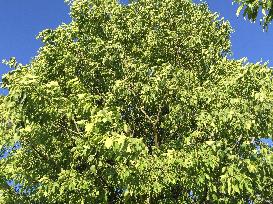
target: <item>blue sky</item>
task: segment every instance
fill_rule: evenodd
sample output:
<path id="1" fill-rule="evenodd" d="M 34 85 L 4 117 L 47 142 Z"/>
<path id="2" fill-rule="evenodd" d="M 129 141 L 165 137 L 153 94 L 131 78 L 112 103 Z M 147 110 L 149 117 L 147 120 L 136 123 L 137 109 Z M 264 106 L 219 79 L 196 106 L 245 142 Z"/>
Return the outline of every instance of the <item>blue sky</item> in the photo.
<path id="1" fill-rule="evenodd" d="M 259 23 L 259 20 L 255 23 L 251 23 L 245 20 L 241 14 L 239 18 L 235 15 L 238 7 L 238 4 L 232 5 L 231 0 L 207 0 L 209 7 L 213 12 L 218 12 L 223 17 L 231 23 L 231 25 L 235 31 L 231 36 L 233 56 L 236 59 L 244 57 L 248 58 L 250 62 L 256 62 L 261 60 L 265 61 L 269 61 L 269 66 L 273 66 L 273 23 L 269 28 L 268 32 L 263 32 L 262 28 Z M 194 2 L 199 2 L 199 0 L 194 0 Z"/>
<path id="2" fill-rule="evenodd" d="M 70 21 L 69 14 L 69 9 L 63 0 L 0 0 L 0 29 L 1 27 L 0 36 L 0 60 L 4 59 L 8 59 L 11 57 L 15 57 L 19 62 L 24 64 L 29 62 L 31 58 L 35 56 L 41 44 L 36 38 L 37 34 L 41 31 L 47 28 L 55 28 L 62 23 L 67 23 Z M 1 64 L 0 67 L 0 74 L 6 73 L 9 69 L 5 66 Z M 0 94 L 7 93 L 0 89 Z"/>
<path id="3" fill-rule="evenodd" d="M 0 0 L 0 25 L 1 29 L 0 36 L 0 59 L 8 59 L 13 56 L 17 58 L 19 62 L 24 64 L 29 62 L 36 54 L 38 49 L 41 45 L 39 41 L 35 39 L 38 33 L 44 29 L 49 28 L 55 28 L 62 23 L 67 23 L 70 21 L 69 14 L 69 7 L 61 0 Z M 261 60 L 265 61 L 270 60 L 270 66 L 273 66 L 273 25 L 270 27 L 268 32 L 263 32 L 259 23 L 253 24 L 243 19 L 243 17 L 238 18 L 235 16 L 237 5 L 232 6 L 231 0 L 206 0 L 210 8 L 214 12 L 218 12 L 227 20 L 229 20 L 235 31 L 232 35 L 232 50 L 236 59 L 246 57 L 252 62 L 256 62 Z M 3 65 L 0 65 L 0 74 L 6 73 L 9 69 Z M 5 92 L 0 89 L 0 94 Z M 200 0 L 195 0 L 193 1 L 197 2 Z"/>

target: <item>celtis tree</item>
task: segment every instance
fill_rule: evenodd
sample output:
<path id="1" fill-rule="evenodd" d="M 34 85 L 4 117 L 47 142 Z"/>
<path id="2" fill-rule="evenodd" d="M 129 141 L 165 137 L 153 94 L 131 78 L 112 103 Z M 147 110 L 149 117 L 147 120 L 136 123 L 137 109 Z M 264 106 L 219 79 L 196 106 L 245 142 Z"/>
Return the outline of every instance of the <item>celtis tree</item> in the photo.
<path id="1" fill-rule="evenodd" d="M 114 0 L 70 0 L 72 23 L 59 26 L 56 30 L 45 30 L 38 35 L 43 44 L 36 57 L 27 65 L 21 65 L 13 59 L 6 63 L 14 69 L 3 77 L 3 87 L 8 89 L 9 94 L 1 98 L 1 153 L 9 152 L 8 156 L 0 160 L 1 170 L 0 196 L 3 203 L 182 203 L 270 203 L 273 199 L 272 148 L 260 139 L 265 138 L 272 138 L 273 94 L 272 71 L 265 65 L 248 63 L 244 60 L 229 60 L 230 48 L 230 34 L 232 30 L 228 22 L 219 19 L 218 15 L 210 12 L 205 4 L 197 5 L 185 0 L 137 0 L 125 6 Z M 21 147 L 13 148 L 17 143 Z"/>

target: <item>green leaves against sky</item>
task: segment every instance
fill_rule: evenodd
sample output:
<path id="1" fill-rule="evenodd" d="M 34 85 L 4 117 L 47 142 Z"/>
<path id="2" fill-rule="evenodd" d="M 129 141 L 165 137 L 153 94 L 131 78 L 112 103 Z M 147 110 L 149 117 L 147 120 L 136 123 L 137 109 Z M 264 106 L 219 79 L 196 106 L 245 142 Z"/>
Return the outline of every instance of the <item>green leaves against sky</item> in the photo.
<path id="1" fill-rule="evenodd" d="M 272 72 L 266 65 L 248 63 L 244 60 L 232 60 L 227 57 L 230 52 L 230 34 L 232 30 L 228 22 L 219 19 L 217 15 L 210 12 L 205 4 L 197 5 L 185 0 L 137 0 L 128 5 L 122 5 L 113 0 L 70 0 L 72 23 L 59 26 L 56 30 L 46 30 L 40 33 L 38 38 L 44 43 L 38 54 L 30 64 L 22 65 L 13 60 L 6 63 L 15 68 L 3 77 L 3 86 L 9 90 L 9 95 L 1 97 L 1 105 L 0 148 L 2 152 L 19 141 L 21 147 L 10 151 L 9 157 L 0 159 L 0 202 L 5 203 L 174 203 L 266 203 L 273 200 L 272 148 L 261 142 L 261 138 L 272 138 L 273 91 Z M 10 180 L 22 187 L 16 192 L 5 182 Z"/>
<path id="2" fill-rule="evenodd" d="M 250 21 L 255 22 L 257 18 L 258 18 L 263 28 L 267 30 L 269 25 L 271 22 L 273 18 L 273 0 L 234 0 L 232 1 L 236 3 L 240 5 L 239 6 L 237 10 L 237 15 L 238 17 L 242 11 L 243 16 L 249 19 Z"/>

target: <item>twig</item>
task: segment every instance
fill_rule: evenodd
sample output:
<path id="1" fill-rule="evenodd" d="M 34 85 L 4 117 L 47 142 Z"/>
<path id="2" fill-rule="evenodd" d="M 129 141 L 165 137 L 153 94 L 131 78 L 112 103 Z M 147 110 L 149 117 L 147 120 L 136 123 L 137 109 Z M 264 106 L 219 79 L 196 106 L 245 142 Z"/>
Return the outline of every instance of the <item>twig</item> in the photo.
<path id="1" fill-rule="evenodd" d="M 140 109 L 141 111 L 150 122 L 152 125 L 152 126 L 154 137 L 155 146 L 158 147 L 159 147 L 158 135 L 156 126 L 159 120 L 159 114 L 161 113 L 159 113 L 156 121 L 153 121 L 149 115 L 148 117 L 148 115 L 144 110 L 142 106 Z"/>
<path id="2" fill-rule="evenodd" d="M 74 117 L 72 117 L 74 123 L 77 131 L 80 135 L 81 133 L 76 122 Z"/>

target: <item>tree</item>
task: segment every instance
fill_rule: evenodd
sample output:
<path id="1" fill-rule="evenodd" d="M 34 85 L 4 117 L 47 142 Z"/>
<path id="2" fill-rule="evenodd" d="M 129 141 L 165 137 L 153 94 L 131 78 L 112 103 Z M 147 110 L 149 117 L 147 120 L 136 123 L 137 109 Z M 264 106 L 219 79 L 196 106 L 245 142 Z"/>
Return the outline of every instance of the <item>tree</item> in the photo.
<path id="1" fill-rule="evenodd" d="M 244 60 L 229 60 L 230 48 L 230 34 L 232 30 L 228 22 L 219 19 L 217 15 L 210 12 L 205 4 L 197 5 L 185 0 L 139 0 L 123 6 L 114 0 L 70 0 L 72 23 L 60 25 L 56 30 L 45 30 L 38 35 L 43 44 L 38 54 L 28 65 L 21 65 L 13 59 L 6 64 L 14 69 L 3 77 L 3 87 L 9 89 L 9 94 L 1 98 L 1 133 L 0 146 L 3 152 L 9 149 L 9 156 L 0 160 L 1 169 L 0 194 L 3 203 L 246 203 L 250 202 L 263 203 L 273 201 L 272 148 L 262 142 L 260 138 L 272 138 L 273 94 L 272 71 L 266 65 L 248 63 Z M 20 141 L 20 148 L 10 148 Z"/>
<path id="2" fill-rule="evenodd" d="M 273 17 L 273 0 L 233 0 L 233 2 L 235 2 L 239 4 L 240 5 L 237 11 L 237 16 L 239 16 L 240 12 L 243 11 L 243 16 L 248 18 L 250 21 L 255 22 L 259 13 L 259 11 L 262 11 L 262 17 L 260 20 L 260 21 L 264 28 L 265 29 L 267 30 L 268 28 L 269 23 L 272 21 Z"/>

